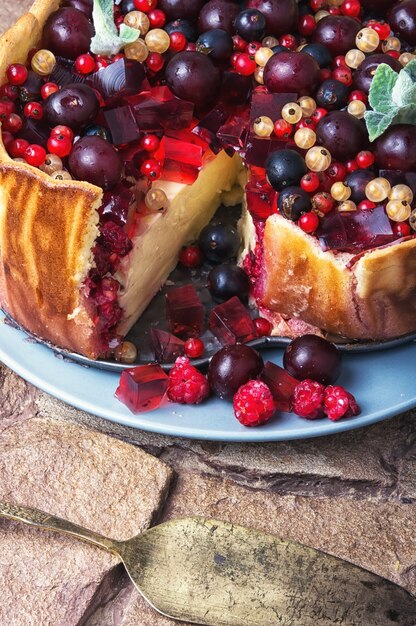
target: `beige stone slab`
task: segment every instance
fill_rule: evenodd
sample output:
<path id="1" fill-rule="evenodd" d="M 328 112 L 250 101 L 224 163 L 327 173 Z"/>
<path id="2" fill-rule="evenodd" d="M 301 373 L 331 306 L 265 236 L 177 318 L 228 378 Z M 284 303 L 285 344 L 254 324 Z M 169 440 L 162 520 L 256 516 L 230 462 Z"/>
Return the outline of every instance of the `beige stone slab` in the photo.
<path id="1" fill-rule="evenodd" d="M 117 539 L 126 539 L 142 531 L 151 524 L 165 499 L 171 477 L 171 470 L 163 463 L 139 449 L 105 435 L 74 425 L 45 418 L 33 418 L 17 422 L 0 433 L 0 499 L 15 503 L 39 508 Z M 2 594 L 0 605 L 0 623 L 12 626 L 78 626 L 80 619 L 91 611 L 101 588 L 117 563 L 116 559 L 104 552 L 71 539 L 3 521 L 0 527 L 0 587 Z M 108 599 L 112 593 L 111 587 L 117 582 L 117 576 L 105 590 Z"/>
<path id="2" fill-rule="evenodd" d="M 0 32 L 5 30 L 10 26 L 25 12 L 29 10 L 33 3 L 33 0 L 12 0 L 10 3 L 6 0 L 1 0 L 0 5 Z"/>

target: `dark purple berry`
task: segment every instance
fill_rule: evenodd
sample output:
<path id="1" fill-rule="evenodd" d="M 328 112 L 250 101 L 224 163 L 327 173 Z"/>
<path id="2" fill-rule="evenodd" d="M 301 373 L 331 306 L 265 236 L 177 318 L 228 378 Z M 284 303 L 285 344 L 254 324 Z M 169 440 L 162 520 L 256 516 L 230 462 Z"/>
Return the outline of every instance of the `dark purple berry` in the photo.
<path id="1" fill-rule="evenodd" d="M 301 52 L 286 51 L 275 54 L 270 58 L 265 67 L 264 72 L 264 83 L 269 91 L 273 93 L 296 93 L 300 96 L 306 95 L 310 95 L 315 92 L 319 83 L 320 73 L 320 69 L 319 65 L 315 59 L 307 53 Z"/>
<path id="2" fill-rule="evenodd" d="M 277 191 L 281 192 L 284 188 L 292 186 L 298 186 L 302 177 L 307 173 L 307 169 L 304 158 L 296 151 L 288 149 L 282 149 L 271 153 L 267 159 L 266 164 L 266 172 L 267 178 L 271 186 Z"/>
<path id="3" fill-rule="evenodd" d="M 205 257 L 212 262 L 219 263 L 236 257 L 240 244 L 240 237 L 237 231 L 233 226 L 226 224 L 208 224 L 201 232 L 199 238 L 199 245 Z"/>
<path id="4" fill-rule="evenodd" d="M 185 100 L 192 102 L 197 106 L 206 108 L 215 102 L 218 97 L 221 84 L 221 75 L 219 70 L 206 55 L 198 52 L 184 51 L 176 54 L 169 62 L 166 68 L 165 78 L 168 86 L 176 96 Z"/>
<path id="5" fill-rule="evenodd" d="M 316 128 L 317 140 L 318 145 L 323 145 L 330 153 L 335 160 L 344 162 L 355 157 L 359 151 L 365 149 L 367 143 L 368 137 L 363 121 L 356 118 L 345 111 L 331 111 L 321 119 Z"/>
<path id="6" fill-rule="evenodd" d="M 51 127 L 59 125 L 69 126 L 72 130 L 77 131 L 94 121 L 99 111 L 99 101 L 96 94 L 92 88 L 86 85 L 80 84 L 73 84 L 63 88 L 53 94 L 46 100 L 45 107 L 45 118 Z"/>
<path id="7" fill-rule="evenodd" d="M 266 30 L 266 18 L 261 12 L 256 9 L 247 9 L 238 14 L 234 21 L 234 29 L 237 34 L 247 41 L 260 41 L 265 36 Z"/>
<path id="8" fill-rule="evenodd" d="M 89 137 L 87 136 L 80 139 L 76 142 L 69 157 L 68 165 L 71 173 L 75 179 L 85 181 L 103 188 L 106 192 L 121 182 L 123 171 L 123 161 L 114 147 L 106 141 L 100 137 L 96 136 Z"/>
<path id="9" fill-rule="evenodd" d="M 245 384 L 250 380 L 258 377 L 263 369 L 263 360 L 259 353 L 250 347 L 238 343 L 237 345 L 227 346 L 223 348 L 213 356 L 209 367 L 208 376 L 208 381 L 213 392 L 218 396 L 223 399 L 231 400 L 240 387 Z"/>
<path id="10" fill-rule="evenodd" d="M 51 14 L 46 23 L 43 32 L 43 46 L 58 56 L 74 60 L 79 56 L 89 51 L 92 37 L 94 32 L 92 24 L 86 15 L 77 9 L 70 7 L 63 8 Z"/>
<path id="11" fill-rule="evenodd" d="M 237 295 L 243 303 L 247 303 L 250 284 L 249 279 L 245 271 L 238 266 L 228 263 L 224 263 L 213 268 L 209 274 L 207 286 L 214 300 L 218 302 L 224 302 Z"/>
<path id="12" fill-rule="evenodd" d="M 293 340 L 287 347 L 284 353 L 283 362 L 285 368 L 291 375 L 299 380 L 310 379 L 326 385 L 332 384 L 340 377 L 342 364 L 340 351 L 333 344 L 322 338 L 316 335 L 304 335 Z"/>

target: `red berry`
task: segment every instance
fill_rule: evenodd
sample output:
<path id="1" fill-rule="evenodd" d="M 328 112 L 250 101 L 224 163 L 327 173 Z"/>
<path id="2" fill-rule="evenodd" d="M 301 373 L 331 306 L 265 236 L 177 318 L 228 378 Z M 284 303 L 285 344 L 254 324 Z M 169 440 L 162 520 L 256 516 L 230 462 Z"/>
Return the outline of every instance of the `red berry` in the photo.
<path id="1" fill-rule="evenodd" d="M 310 234 L 316 231 L 319 225 L 319 219 L 315 212 L 307 212 L 301 216 L 298 222 L 299 227 L 306 233 Z"/>
<path id="2" fill-rule="evenodd" d="M 205 376 L 198 371 L 195 367 L 191 365 L 188 357 L 178 357 L 174 365 L 169 374 L 169 379 L 168 396 L 171 401 L 183 404 L 199 404 L 209 396 L 210 391 L 208 382 Z"/>
<path id="3" fill-rule="evenodd" d="M 63 136 L 68 138 L 72 142 L 74 138 L 74 133 L 71 128 L 67 127 L 69 126 L 58 125 L 51 130 L 51 136 Z"/>
<path id="4" fill-rule="evenodd" d="M 332 162 L 329 168 L 324 173 L 331 179 L 331 184 L 335 182 L 339 182 L 344 180 L 347 174 L 347 170 L 344 164 L 337 162 Z"/>
<path id="5" fill-rule="evenodd" d="M 86 75 L 91 73 L 96 70 L 96 63 L 94 58 L 91 54 L 83 54 L 78 57 L 75 61 L 75 69 L 81 74 Z M 121 20 L 123 23 L 124 16 L 121 16 Z"/>
<path id="6" fill-rule="evenodd" d="M 273 327 L 272 323 L 268 320 L 264 318 L 260 317 L 253 319 L 253 322 L 256 329 L 257 335 L 259 337 L 266 336 L 270 336 L 272 332 L 273 328 Z"/>
<path id="7" fill-rule="evenodd" d="M 361 10 L 361 5 L 359 0 L 344 0 L 341 5 L 340 10 L 343 15 L 353 17 L 359 17 Z"/>
<path id="8" fill-rule="evenodd" d="M 309 128 L 313 130 L 316 128 L 316 124 L 314 120 L 310 117 L 308 118 L 303 118 L 295 125 L 296 130 L 298 130 L 302 128 Z"/>
<path id="9" fill-rule="evenodd" d="M 360 413 L 360 408 L 353 395 L 348 392 L 341 386 L 329 386 L 325 388 L 324 397 L 324 409 L 325 413 L 331 421 L 336 421 L 343 417 L 349 417 L 357 415 Z"/>
<path id="10" fill-rule="evenodd" d="M 393 58 L 398 59 L 399 59 L 400 55 L 400 52 L 396 50 L 390 50 L 385 53 Z"/>
<path id="11" fill-rule="evenodd" d="M 145 176 L 151 180 L 156 180 L 160 178 L 162 173 L 162 167 L 156 159 L 148 159 L 142 163 L 140 170 L 141 174 Z"/>
<path id="12" fill-rule="evenodd" d="M 332 73 L 332 77 L 347 86 L 351 86 L 353 79 L 351 70 L 347 67 L 337 67 Z"/>
<path id="13" fill-rule="evenodd" d="M 170 34 L 170 49 L 176 52 L 182 51 L 186 47 L 187 41 L 185 36 L 182 32 L 175 31 Z"/>
<path id="14" fill-rule="evenodd" d="M 235 69 L 236 63 L 238 58 L 240 54 L 239 52 L 233 52 L 231 55 L 230 59 L 230 63 L 231 67 Z"/>
<path id="15" fill-rule="evenodd" d="M 51 95 L 59 90 L 59 86 L 55 83 L 49 82 L 44 84 L 41 88 L 41 95 L 43 99 L 46 99 Z"/>
<path id="16" fill-rule="evenodd" d="M 293 127 L 290 123 L 283 119 L 278 119 L 274 124 L 274 133 L 278 138 L 287 139 L 293 132 Z"/>
<path id="17" fill-rule="evenodd" d="M 9 152 L 9 147 L 12 142 L 14 141 L 14 137 L 13 134 L 7 131 L 2 131 L 1 134 L 1 138 L 4 146 Z"/>
<path id="18" fill-rule="evenodd" d="M 198 338 L 189 338 L 185 343 L 184 348 L 186 356 L 190 358 L 197 358 L 201 357 L 204 352 L 205 348 L 204 342 Z"/>
<path id="19" fill-rule="evenodd" d="M 290 34 L 284 34 L 286 35 L 282 35 L 279 39 L 279 44 L 289 49 L 290 50 L 295 50 L 298 44 L 296 39 L 294 35 Z"/>
<path id="20" fill-rule="evenodd" d="M 179 262 L 185 267 L 191 268 L 195 268 L 201 266 L 203 262 L 203 254 L 200 248 L 194 245 L 195 246 L 188 246 L 182 249 L 179 256 Z"/>
<path id="21" fill-rule="evenodd" d="M 3 126 L 4 130 L 14 134 L 18 133 L 22 129 L 23 123 L 22 118 L 15 113 L 11 113 L 13 114 L 8 115 L 4 121 Z"/>
<path id="22" fill-rule="evenodd" d="M 252 380 L 239 388 L 233 399 L 233 404 L 235 416 L 242 425 L 250 427 L 258 426 L 264 424 L 269 421 L 276 411 L 275 404 L 272 393 L 268 387 L 264 382 L 256 380 Z"/>
<path id="23" fill-rule="evenodd" d="M 359 168 L 365 169 L 369 167 L 374 164 L 375 160 L 375 157 L 373 153 L 369 151 L 360 151 L 362 152 L 358 153 L 355 160 Z"/>
<path id="24" fill-rule="evenodd" d="M 7 69 L 6 73 L 8 80 L 10 84 L 15 86 L 19 86 L 25 83 L 27 79 L 28 75 L 28 70 L 24 65 L 20 64 L 11 64 Z"/>
<path id="25" fill-rule="evenodd" d="M 25 149 L 24 157 L 28 164 L 33 166 L 38 167 L 44 163 L 46 158 L 46 153 L 45 149 L 41 146 L 36 144 L 31 144 Z"/>
<path id="26" fill-rule="evenodd" d="M 335 201 L 329 193 L 321 192 L 314 195 L 312 199 L 312 204 L 315 209 L 321 213 L 326 214 L 330 212 L 334 207 Z"/>
<path id="27" fill-rule="evenodd" d="M 9 100 L 14 101 L 18 99 L 19 93 L 17 86 L 13 85 L 6 84 L 0 87 L 0 97 L 4 97 L 8 99 Z"/>
<path id="28" fill-rule="evenodd" d="M 325 9 L 327 5 L 327 0 L 310 0 L 310 6 L 312 10 L 316 13 L 317 12 L 320 10 Z"/>
<path id="29" fill-rule="evenodd" d="M 313 16 L 309 14 L 307 14 L 299 17 L 298 28 L 300 34 L 305 37 L 309 36 L 315 31 L 316 27 L 316 22 Z"/>
<path id="30" fill-rule="evenodd" d="M 248 76 L 253 74 L 257 67 L 257 65 L 253 58 L 248 54 L 242 53 L 238 55 L 238 56 L 235 62 L 235 66 L 236 72 L 241 75 Z"/>
<path id="31" fill-rule="evenodd" d="M 333 61 L 333 66 L 334 68 L 338 68 L 343 67 L 343 68 L 347 67 L 345 59 L 345 56 L 341 55 L 339 55 L 335 57 Z"/>
<path id="32" fill-rule="evenodd" d="M 49 153 L 59 156 L 61 159 L 69 155 L 72 149 L 72 141 L 67 137 L 63 135 L 54 134 L 49 138 L 47 142 L 47 146 Z"/>
<path id="33" fill-rule="evenodd" d="M 328 111 L 325 109 L 321 107 L 318 107 L 311 116 L 311 119 L 317 124 L 324 116 L 328 114 Z"/>
<path id="34" fill-rule="evenodd" d="M 298 384 L 295 388 L 292 399 L 292 408 L 294 413 L 301 417 L 309 419 L 316 419 L 324 416 L 323 409 L 325 387 L 319 382 L 307 379 Z"/>
<path id="35" fill-rule="evenodd" d="M 192 42 L 188 42 L 185 48 L 186 51 L 190 51 L 195 52 L 196 50 L 196 43 Z"/>
<path id="36" fill-rule="evenodd" d="M 404 222 L 398 222 L 400 223 L 395 223 L 393 226 L 393 233 L 398 237 L 405 237 L 411 234 L 411 229 L 408 223 Z M 9 147 L 9 151 L 10 153 L 10 149 Z"/>
<path id="37" fill-rule="evenodd" d="M 324 68 L 319 71 L 320 82 L 323 82 L 331 78 L 332 74 L 331 70 L 328 68 Z"/>
<path id="38" fill-rule="evenodd" d="M 42 119 L 44 114 L 44 108 L 42 104 L 37 102 L 30 102 L 25 105 L 24 110 L 24 114 L 26 117 L 38 120 Z"/>
<path id="39" fill-rule="evenodd" d="M 163 68 L 164 64 L 164 60 L 163 56 L 159 53 L 155 52 L 151 52 L 148 56 L 145 62 L 147 66 L 151 71 L 156 72 L 160 71 Z"/>
<path id="40" fill-rule="evenodd" d="M 252 56 L 254 56 L 256 53 L 262 46 L 261 42 L 252 41 L 247 44 L 245 52 L 248 54 Z"/>
<path id="41" fill-rule="evenodd" d="M 376 31 L 381 41 L 385 41 L 390 35 L 391 31 L 391 28 L 389 24 L 384 22 L 374 21 L 376 20 L 370 20 L 367 24 L 368 27 L 370 27 Z"/>
<path id="42" fill-rule="evenodd" d="M 163 28 L 166 22 L 166 17 L 165 13 L 161 10 L 159 9 L 154 9 L 150 11 L 149 11 L 147 15 L 148 16 L 151 28 Z"/>
<path id="43" fill-rule="evenodd" d="M 303 190 L 309 193 L 312 193 L 318 189 L 320 184 L 320 179 L 318 174 L 314 172 L 310 172 L 303 176 L 300 182 L 300 185 Z"/>
<path id="44" fill-rule="evenodd" d="M 16 158 L 20 158 L 24 157 L 24 153 L 29 145 L 29 142 L 24 139 L 14 139 L 8 144 L 7 149 L 11 157 Z"/>
<path id="45" fill-rule="evenodd" d="M 339 7 L 335 6 L 332 6 L 328 8 L 328 12 L 332 15 L 341 15 L 341 12 Z"/>
<path id="46" fill-rule="evenodd" d="M 359 167 L 356 161 L 357 160 L 350 160 L 345 163 L 348 173 L 350 173 L 359 169 Z"/>
<path id="47" fill-rule="evenodd" d="M 160 145 L 160 141 L 159 137 L 156 136 L 158 135 L 151 134 L 147 134 L 142 138 L 141 142 L 141 146 L 145 151 L 150 152 L 154 152 L 158 149 Z"/>
<path id="48" fill-rule="evenodd" d="M 10 101 L 6 100 L 2 100 L 1 102 L 0 100 L 0 118 L 2 121 L 4 120 L 10 115 L 16 111 L 16 107 L 14 103 Z"/>
<path id="49" fill-rule="evenodd" d="M 365 92 L 358 90 L 353 90 L 349 95 L 349 101 L 359 100 L 367 104 L 368 100 L 368 97 L 366 93 L 365 95 Z"/>
<path id="50" fill-rule="evenodd" d="M 155 9 L 157 5 L 157 0 L 133 0 L 134 5 L 137 10 L 146 13 Z"/>
<path id="51" fill-rule="evenodd" d="M 375 203 L 367 199 L 360 202 L 357 207 L 360 210 L 371 210 L 377 207 L 376 203 Z"/>
<path id="52" fill-rule="evenodd" d="M 108 67 L 109 64 L 107 60 L 103 57 L 99 55 L 96 55 L 95 60 L 96 65 L 95 66 L 96 71 Z"/>
<path id="53" fill-rule="evenodd" d="M 246 50 L 247 43 L 242 37 L 238 35 L 234 35 L 233 38 L 233 47 L 234 51 L 238 52 L 242 52 Z"/>

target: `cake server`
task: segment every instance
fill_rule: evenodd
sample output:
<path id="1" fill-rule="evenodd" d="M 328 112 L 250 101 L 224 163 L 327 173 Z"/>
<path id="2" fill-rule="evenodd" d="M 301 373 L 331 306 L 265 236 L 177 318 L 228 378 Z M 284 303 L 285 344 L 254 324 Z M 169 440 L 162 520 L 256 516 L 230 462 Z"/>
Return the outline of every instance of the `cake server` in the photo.
<path id="1" fill-rule="evenodd" d="M 416 626 L 416 599 L 398 586 L 374 574 L 341 560 L 313 549 L 260 532 L 216 520 L 201 518 L 189 518 L 173 520 L 154 527 L 127 541 L 115 541 L 62 519 L 34 509 L 0 503 L 0 516 L 19 521 L 48 530 L 68 534 L 118 555 L 123 562 L 131 579 L 145 599 L 160 613 L 178 620 L 204 625 L 225 626 L 331 626 L 335 624 L 349 626 Z"/>

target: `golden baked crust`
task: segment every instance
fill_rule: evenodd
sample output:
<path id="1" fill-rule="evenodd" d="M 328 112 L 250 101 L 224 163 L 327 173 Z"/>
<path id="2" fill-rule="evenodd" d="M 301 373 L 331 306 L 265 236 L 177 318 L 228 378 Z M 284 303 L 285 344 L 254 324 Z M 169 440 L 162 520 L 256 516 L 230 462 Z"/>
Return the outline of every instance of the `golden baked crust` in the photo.
<path id="1" fill-rule="evenodd" d="M 98 333 L 92 326 L 79 290 L 92 264 L 91 247 L 98 234 L 98 208 L 101 204 L 102 190 L 90 184 L 76 181 L 55 181 L 41 171 L 23 163 L 13 162 L 1 144 L 0 149 L 0 305 L 24 328 L 59 346 L 94 357 L 99 354 Z M 59 0 L 37 0 L 29 12 L 0 38 L 0 82 L 10 62 L 26 62 L 28 51 L 38 43 L 44 22 L 59 5 Z"/>
<path id="2" fill-rule="evenodd" d="M 416 238 L 365 253 L 348 269 L 347 264 L 352 255 L 323 252 L 315 238 L 304 233 L 293 223 L 278 215 L 273 215 L 266 223 L 264 239 L 264 286 L 262 302 L 265 306 L 284 315 L 299 318 L 331 333 L 357 339 L 386 339 L 414 332 L 416 328 Z"/>

